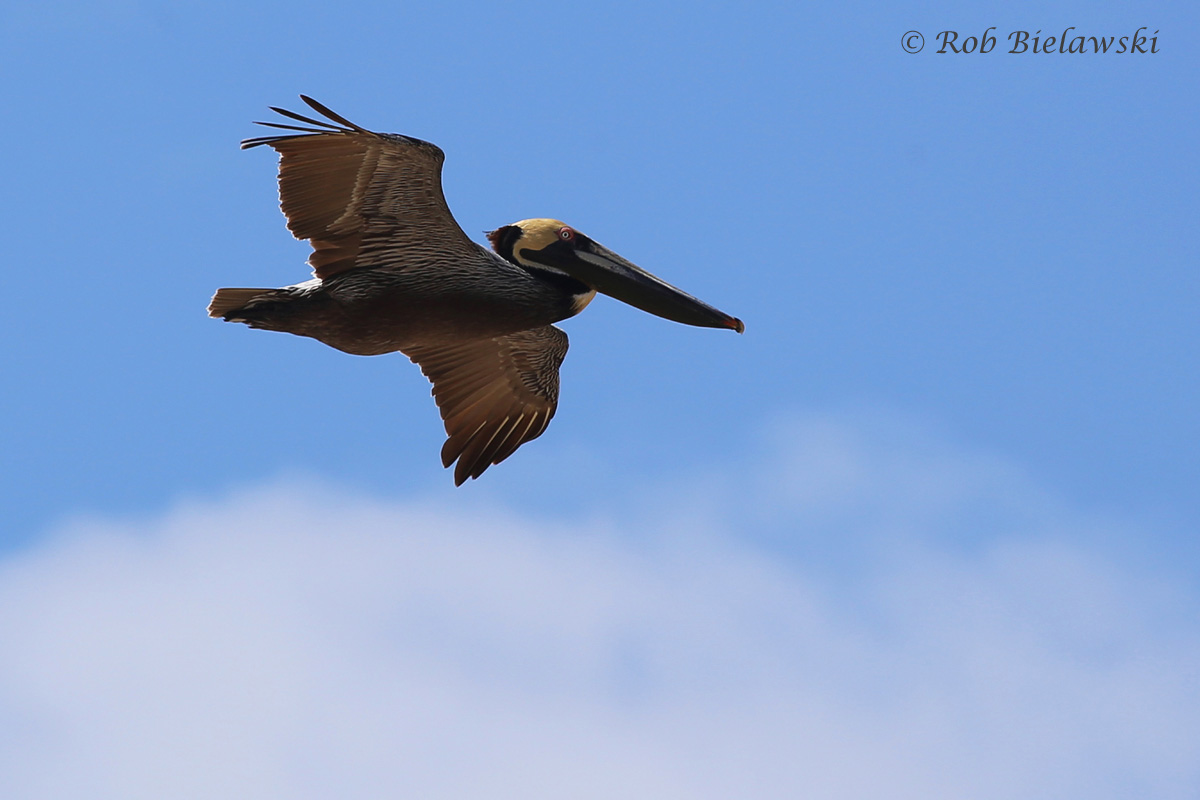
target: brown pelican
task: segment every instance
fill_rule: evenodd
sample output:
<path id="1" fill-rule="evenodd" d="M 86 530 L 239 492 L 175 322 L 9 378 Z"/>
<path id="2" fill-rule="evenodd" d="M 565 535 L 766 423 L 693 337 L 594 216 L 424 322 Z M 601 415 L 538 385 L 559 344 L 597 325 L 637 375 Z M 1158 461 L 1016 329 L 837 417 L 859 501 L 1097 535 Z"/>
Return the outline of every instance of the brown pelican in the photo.
<path id="1" fill-rule="evenodd" d="M 308 336 L 350 354 L 371 355 L 402 351 L 431 381 L 448 437 L 440 453 L 446 468 L 456 461 L 456 486 L 509 457 L 520 445 L 541 435 L 556 412 L 560 367 L 568 348 L 567 334 L 551 324 L 580 313 L 599 291 L 656 315 L 686 324 L 744 331 L 743 323 L 662 281 L 558 220 L 530 218 L 487 233 L 494 253 L 471 241 L 454 220 L 441 190 L 442 151 L 433 144 L 404 135 L 371 133 L 302 94 L 301 99 L 329 122 L 273 107 L 273 111 L 305 126 L 266 122 L 256 123 L 299 133 L 245 139 L 242 149 L 266 144 L 280 153 L 279 194 L 289 230 L 314 248 L 309 260 L 316 278 L 280 289 L 224 288 L 217 291 L 208 308 L 209 315 L 259 328 Z"/>

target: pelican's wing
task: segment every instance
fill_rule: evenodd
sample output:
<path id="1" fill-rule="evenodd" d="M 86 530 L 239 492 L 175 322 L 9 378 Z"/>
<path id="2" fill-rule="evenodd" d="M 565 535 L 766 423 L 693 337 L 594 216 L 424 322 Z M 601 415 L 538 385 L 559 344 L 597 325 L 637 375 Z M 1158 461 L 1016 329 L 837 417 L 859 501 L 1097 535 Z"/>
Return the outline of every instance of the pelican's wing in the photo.
<path id="1" fill-rule="evenodd" d="M 544 326 L 500 337 L 408 347 L 404 351 L 430 380 L 449 437 L 442 449 L 443 465 L 449 467 L 456 459 L 455 483 L 460 486 L 468 477 L 477 478 L 492 464 L 498 464 L 512 454 L 520 445 L 541 435 L 556 412 L 559 390 L 559 369 L 568 349 L 568 335 L 554 326 Z"/>
<path id="2" fill-rule="evenodd" d="M 304 123 L 306 127 L 264 121 L 258 124 L 301 133 L 251 138 L 241 142 L 244 149 L 266 144 L 280 152 L 279 189 L 282 209 L 296 238 L 309 240 L 314 250 L 308 261 L 321 280 L 357 266 L 401 270 L 411 263 L 429 263 L 430 252 L 449 258 L 476 256 L 479 249 L 456 223 L 446 203 L 441 186 L 442 150 L 433 144 L 402 135 L 373 133 L 356 125 L 303 94 L 300 99 L 336 125 L 277 108 L 271 109 L 288 118 Z"/>

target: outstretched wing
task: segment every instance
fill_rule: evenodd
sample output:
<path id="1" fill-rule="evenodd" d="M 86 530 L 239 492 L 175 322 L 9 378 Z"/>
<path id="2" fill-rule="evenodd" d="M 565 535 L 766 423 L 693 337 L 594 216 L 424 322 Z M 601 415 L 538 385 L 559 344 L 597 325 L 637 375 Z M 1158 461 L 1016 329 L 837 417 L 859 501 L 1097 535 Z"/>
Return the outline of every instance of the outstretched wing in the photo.
<path id="1" fill-rule="evenodd" d="M 442 449 L 443 466 L 448 467 L 457 460 L 455 483 L 460 486 L 468 477 L 477 478 L 492 464 L 499 464 L 523 444 L 541 435 L 556 412 L 559 389 L 559 369 L 568 349 L 568 336 L 555 326 L 544 326 L 500 337 L 405 348 L 405 352 L 433 383 L 433 392 L 449 437 Z"/>
<path id="2" fill-rule="evenodd" d="M 433 144 L 402 135 L 373 133 L 356 125 L 303 94 L 300 99 L 336 125 L 279 108 L 271 110 L 309 127 L 267 122 L 257 124 L 301 133 L 245 139 L 243 149 L 265 144 L 280 152 L 279 187 L 282 209 L 296 238 L 309 240 L 314 250 L 308 261 L 320 279 L 357 267 L 403 269 L 410 263 L 428 263 L 430 252 L 448 258 L 477 256 L 478 245 L 473 243 L 456 223 L 446 203 L 441 186 L 442 150 Z"/>

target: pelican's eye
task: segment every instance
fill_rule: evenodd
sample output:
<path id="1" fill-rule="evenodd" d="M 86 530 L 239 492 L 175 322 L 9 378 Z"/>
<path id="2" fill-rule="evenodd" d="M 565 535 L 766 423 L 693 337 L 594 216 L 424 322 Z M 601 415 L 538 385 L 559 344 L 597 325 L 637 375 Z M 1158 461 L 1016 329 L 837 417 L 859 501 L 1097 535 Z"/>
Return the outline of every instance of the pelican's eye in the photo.
<path id="1" fill-rule="evenodd" d="M 563 226 L 558 232 L 559 238 L 564 241 L 572 241 L 575 236 L 575 232 L 569 227 Z"/>

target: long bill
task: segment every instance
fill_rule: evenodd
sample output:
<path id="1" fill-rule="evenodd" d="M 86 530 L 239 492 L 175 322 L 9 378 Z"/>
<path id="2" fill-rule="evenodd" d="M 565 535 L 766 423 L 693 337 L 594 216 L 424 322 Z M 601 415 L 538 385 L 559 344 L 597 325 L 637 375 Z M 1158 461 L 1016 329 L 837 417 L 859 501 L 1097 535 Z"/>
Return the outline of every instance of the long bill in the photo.
<path id="1" fill-rule="evenodd" d="M 739 333 L 745 332 L 742 321 L 715 308 L 671 285 L 600 245 L 590 240 L 585 246 L 574 250 L 571 266 L 563 265 L 572 276 L 601 292 L 642 310 L 673 321 L 696 326 L 731 329 Z"/>

